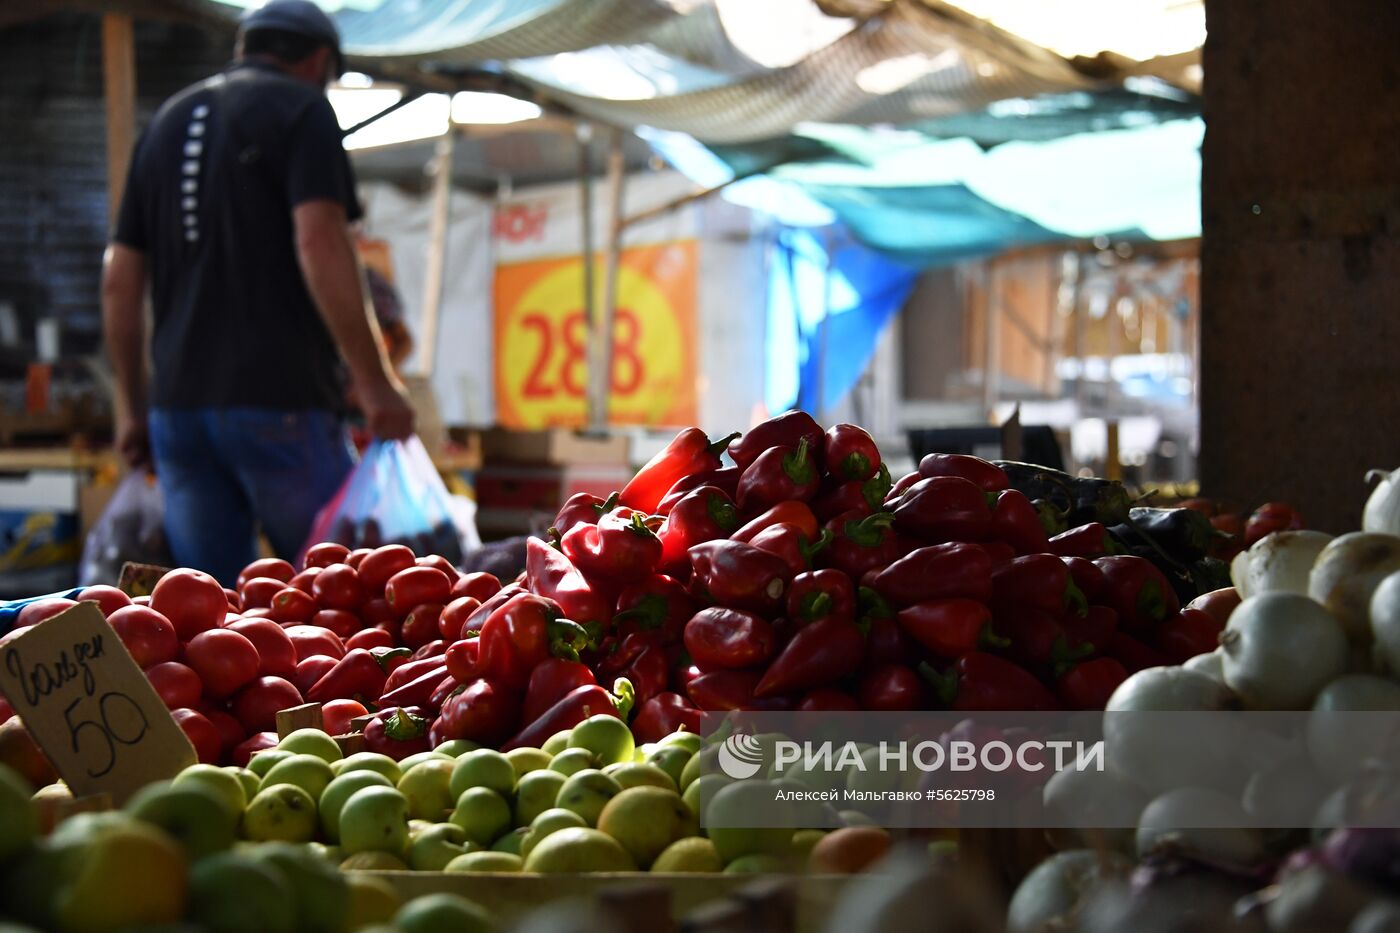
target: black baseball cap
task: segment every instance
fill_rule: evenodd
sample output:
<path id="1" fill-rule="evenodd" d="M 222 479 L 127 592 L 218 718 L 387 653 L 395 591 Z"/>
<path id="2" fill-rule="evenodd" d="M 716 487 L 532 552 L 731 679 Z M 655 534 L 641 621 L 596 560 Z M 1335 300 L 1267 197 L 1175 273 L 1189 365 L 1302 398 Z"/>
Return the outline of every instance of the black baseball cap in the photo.
<path id="1" fill-rule="evenodd" d="M 269 0 L 261 6 L 247 10 L 240 19 L 240 30 L 246 32 L 261 29 L 275 29 L 308 37 L 330 47 L 335 57 L 337 74 L 344 72 L 344 59 L 340 46 L 340 35 L 332 19 L 311 0 Z"/>

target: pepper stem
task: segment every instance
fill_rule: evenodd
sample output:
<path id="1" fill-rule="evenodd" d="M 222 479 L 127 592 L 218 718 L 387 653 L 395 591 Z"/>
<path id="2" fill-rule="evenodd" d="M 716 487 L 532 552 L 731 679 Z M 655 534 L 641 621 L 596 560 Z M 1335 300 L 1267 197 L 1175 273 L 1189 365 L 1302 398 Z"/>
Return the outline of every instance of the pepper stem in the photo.
<path id="1" fill-rule="evenodd" d="M 729 444 L 735 439 L 741 437 L 741 432 L 736 431 L 719 440 L 713 442 L 708 445 L 706 449 L 709 454 L 717 458 L 725 452 Z"/>
<path id="2" fill-rule="evenodd" d="M 613 699 L 619 718 L 626 722 L 635 704 L 636 698 L 635 688 L 627 678 L 619 678 L 614 681 L 612 689 Z"/>
<path id="3" fill-rule="evenodd" d="M 812 481 L 814 474 L 814 470 L 810 457 L 808 440 L 805 436 L 800 439 L 795 451 L 783 457 L 783 470 L 791 481 L 798 485 L 804 485 Z"/>
<path id="4" fill-rule="evenodd" d="M 928 661 L 923 661 L 916 667 L 916 671 L 933 689 L 941 705 L 947 708 L 952 707 L 956 699 L 958 687 L 958 678 L 955 670 L 951 668 L 947 671 L 940 673 Z"/>

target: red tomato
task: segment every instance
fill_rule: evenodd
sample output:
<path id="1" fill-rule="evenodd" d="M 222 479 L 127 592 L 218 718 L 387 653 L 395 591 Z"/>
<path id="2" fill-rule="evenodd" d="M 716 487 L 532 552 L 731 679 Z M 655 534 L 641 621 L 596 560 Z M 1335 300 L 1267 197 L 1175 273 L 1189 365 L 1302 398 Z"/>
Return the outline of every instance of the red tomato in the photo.
<path id="1" fill-rule="evenodd" d="M 368 600 L 360 609 L 358 613 L 366 625 L 371 626 L 386 622 L 397 622 L 402 618 L 402 614 L 396 611 L 382 598 Z"/>
<path id="2" fill-rule="evenodd" d="M 304 659 L 297 664 L 292 675 L 289 679 L 304 696 L 314 684 L 331 669 L 336 665 L 338 659 L 325 655 L 314 655 Z"/>
<path id="3" fill-rule="evenodd" d="M 401 632 L 401 641 L 407 647 L 416 649 L 440 637 L 439 622 L 444 610 L 443 603 L 427 603 L 416 606 L 406 617 Z"/>
<path id="4" fill-rule="evenodd" d="M 347 734 L 352 731 L 350 723 L 355 717 L 367 715 L 368 711 L 364 705 L 352 699 L 338 699 L 327 702 L 322 705 L 322 713 L 324 729 L 330 735 L 334 736 Z"/>
<path id="5" fill-rule="evenodd" d="M 144 669 L 165 662 L 173 661 L 179 656 L 179 641 L 172 623 L 162 614 L 149 607 L 132 605 L 113 612 L 108 621 L 138 665 Z"/>
<path id="6" fill-rule="evenodd" d="M 247 735 L 246 731 L 235 717 L 224 710 L 205 703 L 196 710 L 212 723 L 221 736 L 223 752 L 228 752 L 245 739 Z"/>
<path id="7" fill-rule="evenodd" d="M 244 728 L 252 733 L 276 729 L 276 712 L 303 704 L 303 696 L 291 682 L 279 677 L 266 676 L 257 678 L 234 695 L 232 703 L 232 711 Z"/>
<path id="8" fill-rule="evenodd" d="M 53 598 L 28 603 L 21 608 L 16 619 L 13 629 L 20 629 L 32 626 L 48 619 L 67 609 L 77 605 L 76 601 L 65 598 Z"/>
<path id="9" fill-rule="evenodd" d="M 455 583 L 459 575 L 457 569 L 444 556 L 434 554 L 418 558 L 415 562 L 417 566 L 432 567 L 441 571 L 451 581 Z"/>
<path id="10" fill-rule="evenodd" d="M 229 629 L 216 629 L 196 635 L 185 647 L 186 662 L 200 677 L 207 695 L 217 698 L 227 698 L 255 678 L 259 673 L 260 658 L 254 643 L 242 634 Z"/>
<path id="11" fill-rule="evenodd" d="M 344 563 L 336 563 L 325 567 L 312 581 L 312 594 L 317 600 L 321 607 L 326 609 L 357 610 L 365 601 L 366 595 L 358 573 L 355 569 Z"/>
<path id="12" fill-rule="evenodd" d="M 307 551 L 303 561 L 303 569 L 314 567 L 325 567 L 335 564 L 344 562 L 351 552 L 343 545 L 333 542 L 322 542 L 311 547 Z"/>
<path id="13" fill-rule="evenodd" d="M 262 558 L 254 561 L 245 567 L 238 577 L 236 583 L 237 589 L 242 589 L 246 581 L 258 577 L 268 577 L 279 580 L 285 583 L 293 578 L 295 571 L 291 564 L 284 560 L 277 558 Z"/>
<path id="14" fill-rule="evenodd" d="M 203 715 L 193 709 L 183 708 L 171 711 L 172 717 L 184 732 L 194 746 L 199 762 L 207 764 L 218 764 L 221 758 L 223 747 L 222 737 L 218 729 Z"/>
<path id="15" fill-rule="evenodd" d="M 1167 657 L 1171 664 L 1181 664 L 1197 655 L 1215 650 L 1219 643 L 1219 638 L 1224 626 L 1208 613 L 1198 608 L 1186 607 L 1175 617 L 1165 620 L 1157 632 L 1157 646 Z"/>
<path id="16" fill-rule="evenodd" d="M 230 764 L 240 767 L 246 767 L 250 758 L 258 752 L 274 748 L 278 745 L 279 737 L 275 731 L 264 731 L 252 735 L 237 744 L 230 750 L 229 757 Z"/>
<path id="17" fill-rule="evenodd" d="M 415 566 L 399 571 L 385 584 L 385 597 L 390 607 L 401 610 L 428 603 L 444 604 L 449 601 L 452 582 L 442 571 L 432 567 L 419 567 Z"/>
<path id="18" fill-rule="evenodd" d="M 150 606 L 151 597 L 148 595 L 144 595 L 140 596 L 132 597 L 132 604 L 142 606 Z"/>
<path id="19" fill-rule="evenodd" d="M 480 607 L 481 602 L 478 598 L 471 596 L 460 596 L 455 598 L 444 608 L 439 620 L 439 632 L 442 638 L 450 643 L 460 638 L 463 626 L 468 618 Z"/>
<path id="20" fill-rule="evenodd" d="M 265 619 L 271 620 L 272 614 L 272 610 L 266 607 L 247 609 L 240 614 L 242 618 Z"/>
<path id="21" fill-rule="evenodd" d="M 270 606 L 271 618 L 280 623 L 287 624 L 303 623 L 309 621 L 317 610 L 316 601 L 311 595 L 300 589 L 293 587 L 286 587 L 275 594 Z"/>
<path id="22" fill-rule="evenodd" d="M 328 629 L 311 625 L 288 625 L 284 630 L 295 648 L 298 661 L 319 654 L 327 655 L 339 659 L 345 655 L 344 643 L 335 633 Z"/>
<path id="23" fill-rule="evenodd" d="M 381 628 L 367 628 L 353 635 L 344 642 L 348 651 L 358 648 L 370 649 L 376 647 L 395 647 L 395 639 L 391 634 Z"/>
<path id="24" fill-rule="evenodd" d="M 118 588 L 107 585 L 95 585 L 84 588 L 75 599 L 80 602 L 87 601 L 96 601 L 105 618 L 122 608 L 132 604 L 129 596 Z"/>
<path id="25" fill-rule="evenodd" d="M 288 586 L 300 589 L 309 594 L 312 592 L 312 587 L 315 577 L 318 576 L 323 568 L 317 567 L 312 567 L 304 570 L 292 578 L 287 584 Z"/>
<path id="26" fill-rule="evenodd" d="M 151 607 L 165 615 L 173 624 L 182 643 L 188 641 L 201 632 L 218 627 L 227 611 L 228 603 L 221 585 L 212 577 L 200 571 L 182 567 L 168 573 L 158 581 L 151 595 Z"/>
<path id="27" fill-rule="evenodd" d="M 483 602 L 496 594 L 503 587 L 495 575 L 485 572 L 476 572 L 468 574 L 460 574 L 454 584 L 451 594 L 454 600 L 464 596 L 471 596 Z"/>
<path id="28" fill-rule="evenodd" d="M 413 567 L 415 563 L 415 556 L 411 549 L 403 545 L 392 544 L 380 547 L 364 557 L 358 568 L 361 581 L 367 593 L 373 596 L 382 591 L 391 577 L 406 568 Z"/>
<path id="29" fill-rule="evenodd" d="M 237 611 L 241 609 L 242 604 L 242 600 L 238 592 L 232 589 L 225 587 L 223 590 L 229 611 Z"/>
<path id="30" fill-rule="evenodd" d="M 311 618 L 310 624 L 328 629 L 343 639 L 348 638 L 365 627 L 359 616 L 352 612 L 339 609 L 322 609 Z"/>
<path id="31" fill-rule="evenodd" d="M 374 551 L 372 548 L 360 548 L 350 552 L 348 556 L 343 561 L 358 570 L 364 558 Z"/>
<path id="32" fill-rule="evenodd" d="M 199 677 L 193 669 L 186 665 L 175 661 L 168 661 L 153 665 L 145 670 L 145 674 L 167 709 L 192 708 L 199 702 L 203 692 L 203 685 Z"/>
<path id="33" fill-rule="evenodd" d="M 247 580 L 241 590 L 242 607 L 245 609 L 270 607 L 273 597 L 283 589 L 287 588 L 288 583 L 269 577 L 258 577 Z"/>

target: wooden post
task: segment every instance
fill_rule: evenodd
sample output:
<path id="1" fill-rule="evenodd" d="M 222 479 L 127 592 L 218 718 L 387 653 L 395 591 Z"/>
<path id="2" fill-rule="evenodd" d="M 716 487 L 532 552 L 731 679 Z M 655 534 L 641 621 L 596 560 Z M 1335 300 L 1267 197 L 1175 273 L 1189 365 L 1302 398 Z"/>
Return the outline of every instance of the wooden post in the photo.
<path id="1" fill-rule="evenodd" d="M 622 130 L 614 128 L 610 132 L 610 143 L 607 159 L 606 174 L 609 220 L 605 256 L 602 304 L 589 336 L 588 399 L 589 429 L 597 434 L 606 432 L 608 425 L 608 406 L 611 388 L 613 336 L 617 297 L 619 268 L 624 222 L 622 209 L 625 183 L 625 159 Z"/>
<path id="2" fill-rule="evenodd" d="M 1001 276 L 991 261 L 982 265 L 985 285 L 983 394 L 983 406 L 986 418 L 990 421 L 994 416 L 994 409 L 999 397 L 1000 337 L 1000 320 L 1002 293 Z"/>
<path id="3" fill-rule="evenodd" d="M 450 221 L 450 204 L 452 171 L 457 128 L 449 119 L 448 131 L 437 141 L 433 165 L 433 179 L 429 245 L 425 273 L 424 299 L 417 357 L 419 373 L 430 377 L 435 369 L 436 346 L 444 287 L 448 229 Z"/>
<path id="4" fill-rule="evenodd" d="M 136 83 L 133 20 L 129 13 L 105 13 L 102 20 L 103 71 L 106 115 L 107 174 L 109 227 L 114 227 L 123 192 L 135 138 L 135 115 Z"/>

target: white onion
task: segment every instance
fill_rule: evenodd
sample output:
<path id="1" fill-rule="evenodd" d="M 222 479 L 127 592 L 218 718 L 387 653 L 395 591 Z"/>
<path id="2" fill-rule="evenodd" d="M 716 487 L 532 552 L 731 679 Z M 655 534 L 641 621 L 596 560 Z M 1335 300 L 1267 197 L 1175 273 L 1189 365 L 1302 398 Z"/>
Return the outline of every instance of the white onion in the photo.
<path id="1" fill-rule="evenodd" d="M 1381 476 L 1381 481 L 1374 489 L 1368 498 L 1363 511 L 1362 531 L 1396 535 L 1400 535 L 1400 469 L 1387 473 L 1381 470 L 1373 470 L 1366 475 L 1368 481 L 1377 476 Z"/>
<path id="2" fill-rule="evenodd" d="M 1105 846 L 1112 850 L 1129 853 L 1133 851 L 1133 829 L 1148 798 L 1141 789 L 1111 770 L 1075 769 L 1071 768 L 1054 773 L 1043 789 L 1043 800 L 1046 813 L 1058 822 L 1079 826 L 1093 826 L 1097 829 L 1060 828 L 1046 830 L 1054 846 L 1061 848 L 1084 846 Z"/>
<path id="3" fill-rule="evenodd" d="M 1374 659 L 1379 668 L 1393 675 L 1400 675 L 1400 571 L 1386 576 L 1374 591 L 1369 606 L 1369 618 L 1371 631 L 1374 639 Z"/>
<path id="4" fill-rule="evenodd" d="M 1236 800 L 1216 790 L 1198 787 L 1182 787 L 1164 793 L 1149 803 L 1140 817 L 1137 835 L 1137 849 L 1140 857 L 1161 849 L 1237 865 L 1251 865 L 1263 859 L 1267 853 L 1262 834 L 1245 826 L 1251 820 Z"/>
<path id="5" fill-rule="evenodd" d="M 1203 674 L 1224 684 L 1223 664 L 1224 656 L 1219 648 L 1215 650 L 1197 655 L 1187 660 L 1182 666 L 1185 669 Z"/>
<path id="6" fill-rule="evenodd" d="M 1333 537 L 1317 530 L 1271 532 L 1248 549 L 1245 573 L 1247 594 L 1252 596 L 1270 592 L 1289 592 L 1307 595 L 1310 572 L 1317 558 Z"/>
<path id="7" fill-rule="evenodd" d="M 1344 930 L 1361 911 L 1375 899 L 1375 893 L 1372 889 L 1322 865 L 1313 865 L 1285 878 L 1280 884 L 1278 892 L 1264 910 L 1270 933 L 1311 933 L 1324 930 Z"/>
<path id="8" fill-rule="evenodd" d="M 1231 562 L 1231 580 L 1241 598 L 1247 598 L 1250 594 L 1248 588 L 1250 574 L 1249 570 L 1251 562 L 1249 550 L 1245 549 L 1240 551 Z"/>
<path id="9" fill-rule="evenodd" d="M 1263 826 L 1306 824 L 1328 792 L 1329 786 L 1317 772 L 1305 755 L 1296 755 L 1255 772 L 1245 786 L 1242 801 L 1243 809 Z"/>
<path id="10" fill-rule="evenodd" d="M 1345 781 L 1354 774 L 1381 735 L 1375 731 L 1375 717 L 1347 717 L 1347 711 L 1400 711 L 1400 684 L 1378 676 L 1363 674 L 1349 674 L 1334 679 L 1317 696 L 1308 719 L 1306 739 L 1310 758 L 1321 773 L 1334 781 Z"/>
<path id="11" fill-rule="evenodd" d="M 1358 645 L 1370 645 L 1369 609 L 1374 590 L 1385 577 L 1400 570 L 1400 536 L 1378 533 L 1356 532 L 1337 537 L 1322 550 L 1310 573 L 1308 595 L 1326 607 L 1341 623 L 1349 638 Z"/>
<path id="12" fill-rule="evenodd" d="M 1039 864 L 1019 885 L 1008 907 L 1006 928 L 1009 933 L 1039 933 L 1055 922 L 1071 915 L 1085 896 L 1106 879 L 1125 876 L 1132 866 L 1127 859 L 1116 853 L 1080 849 L 1057 853 Z"/>
<path id="13" fill-rule="evenodd" d="M 1200 673 L 1179 667 L 1156 667 L 1134 673 L 1117 688 L 1108 701 L 1103 723 L 1107 767 L 1153 794 L 1188 784 L 1239 785 L 1249 773 L 1240 773 L 1239 752 L 1232 723 L 1220 723 L 1218 729 L 1207 728 L 1207 723 L 1196 723 L 1196 729 L 1174 728 L 1162 728 L 1172 717 L 1111 715 L 1122 712 L 1195 712 L 1239 709 L 1239 698 L 1222 683 Z"/>
<path id="14" fill-rule="evenodd" d="M 1346 670 L 1349 650 L 1345 633 L 1329 612 L 1308 597 L 1287 593 L 1267 593 L 1246 598 L 1234 611 L 1221 637 L 1225 682 L 1250 708 L 1266 710 L 1308 709 L 1319 691 L 1330 681 Z"/>

